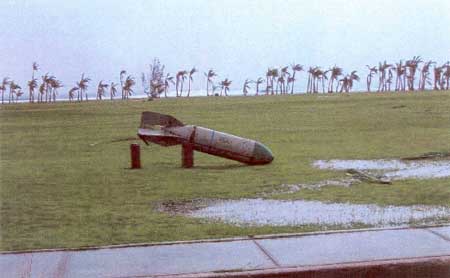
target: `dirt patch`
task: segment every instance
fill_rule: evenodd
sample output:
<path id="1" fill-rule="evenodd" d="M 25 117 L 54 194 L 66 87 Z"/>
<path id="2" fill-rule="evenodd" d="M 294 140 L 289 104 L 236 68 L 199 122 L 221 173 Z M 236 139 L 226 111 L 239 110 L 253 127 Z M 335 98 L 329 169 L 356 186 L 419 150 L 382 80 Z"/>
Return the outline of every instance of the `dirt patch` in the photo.
<path id="1" fill-rule="evenodd" d="M 168 213 L 174 215 L 182 215 L 189 214 L 195 211 L 209 206 L 220 201 L 216 199 L 197 199 L 190 200 L 172 201 L 172 200 L 160 202 L 154 204 L 154 209 L 158 211 Z"/>

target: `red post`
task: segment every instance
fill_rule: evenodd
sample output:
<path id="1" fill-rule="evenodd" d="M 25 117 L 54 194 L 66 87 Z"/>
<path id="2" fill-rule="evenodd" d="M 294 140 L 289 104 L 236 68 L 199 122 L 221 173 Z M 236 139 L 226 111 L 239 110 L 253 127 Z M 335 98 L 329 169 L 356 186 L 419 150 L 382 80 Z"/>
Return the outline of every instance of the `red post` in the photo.
<path id="1" fill-rule="evenodd" d="M 194 155 L 193 144 L 189 143 L 182 143 L 182 167 L 185 168 L 192 168 L 194 164 Z"/>
<path id="2" fill-rule="evenodd" d="M 131 161 L 131 168 L 134 169 L 139 169 L 141 168 L 140 155 L 140 145 L 135 143 L 134 143 L 130 145 Z"/>

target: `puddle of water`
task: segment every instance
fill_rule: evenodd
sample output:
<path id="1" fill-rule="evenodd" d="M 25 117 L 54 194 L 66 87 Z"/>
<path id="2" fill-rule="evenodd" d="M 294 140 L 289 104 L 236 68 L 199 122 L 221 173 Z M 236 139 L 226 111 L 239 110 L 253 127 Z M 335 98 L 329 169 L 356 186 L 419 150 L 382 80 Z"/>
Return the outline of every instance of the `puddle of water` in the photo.
<path id="1" fill-rule="evenodd" d="M 355 223 L 361 223 L 376 226 L 382 226 L 405 225 L 413 221 L 415 222 L 426 221 L 432 218 L 445 218 L 450 217 L 450 208 L 446 207 L 417 205 L 415 206 L 394 206 L 382 207 L 375 205 L 336 203 L 329 204 L 316 201 L 293 200 L 295 201 L 279 200 L 257 199 L 243 199 L 239 200 L 219 201 L 208 206 L 188 213 L 188 216 L 199 218 L 207 218 L 217 220 L 236 225 L 265 226 L 263 225 L 279 226 L 320 225 L 338 225 L 349 226 Z"/>
<path id="2" fill-rule="evenodd" d="M 318 160 L 313 163 L 314 166 L 320 169 L 346 170 L 353 169 L 367 172 L 373 174 L 381 174 L 386 177 L 393 180 L 408 179 L 412 178 L 417 179 L 443 178 L 450 177 L 450 160 L 426 161 L 412 161 L 414 162 L 395 160 Z"/>

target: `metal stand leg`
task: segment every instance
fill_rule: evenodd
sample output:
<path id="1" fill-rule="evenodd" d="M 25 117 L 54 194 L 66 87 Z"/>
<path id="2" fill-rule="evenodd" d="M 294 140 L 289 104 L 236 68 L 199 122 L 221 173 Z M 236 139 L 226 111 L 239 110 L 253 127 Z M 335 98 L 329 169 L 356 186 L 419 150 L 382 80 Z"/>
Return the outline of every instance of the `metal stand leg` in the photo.
<path id="1" fill-rule="evenodd" d="M 193 144 L 189 143 L 183 143 L 182 146 L 182 167 L 185 168 L 192 168 L 194 165 L 194 153 Z"/>
<path id="2" fill-rule="evenodd" d="M 132 144 L 130 145 L 131 161 L 131 168 L 134 169 L 139 169 L 141 168 L 140 153 L 140 145 L 138 144 Z"/>

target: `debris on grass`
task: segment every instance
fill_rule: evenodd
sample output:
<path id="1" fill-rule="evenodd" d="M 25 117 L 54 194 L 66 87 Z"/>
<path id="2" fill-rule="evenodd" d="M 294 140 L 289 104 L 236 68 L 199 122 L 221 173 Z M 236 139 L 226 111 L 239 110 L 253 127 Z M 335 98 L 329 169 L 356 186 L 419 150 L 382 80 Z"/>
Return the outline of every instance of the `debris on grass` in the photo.
<path id="1" fill-rule="evenodd" d="M 400 160 L 407 160 L 405 161 L 416 160 L 420 160 L 433 159 L 437 159 L 450 158 L 450 152 L 429 152 L 418 156 L 408 157 L 403 158 Z"/>
<path id="2" fill-rule="evenodd" d="M 382 175 L 375 175 L 361 171 L 360 171 L 353 169 L 348 169 L 346 173 L 350 175 L 354 178 L 353 179 L 357 180 L 371 183 L 384 184 L 391 184 L 392 182 L 386 177 Z"/>
<path id="3" fill-rule="evenodd" d="M 199 199 L 186 200 L 176 201 L 172 200 L 160 202 L 155 203 L 154 206 L 155 210 L 162 212 L 168 213 L 172 215 L 187 214 L 199 209 L 207 207 L 212 204 L 218 201 L 217 199 L 205 199 L 197 198 Z"/>

